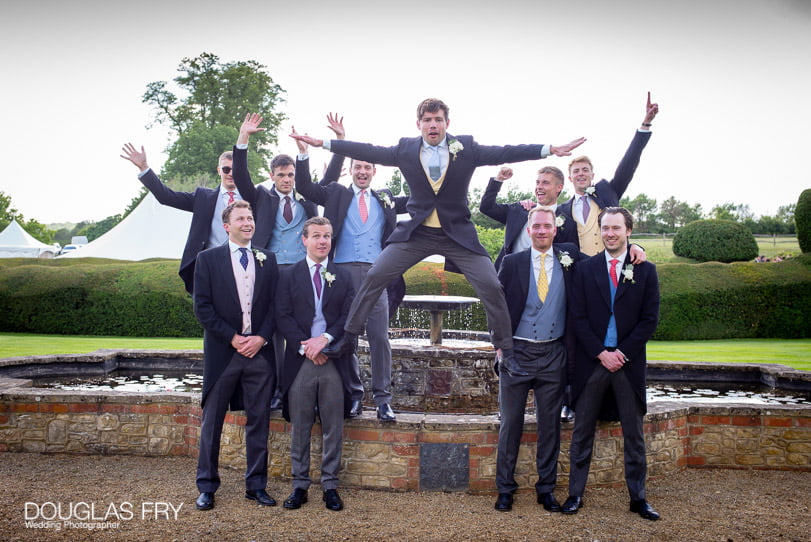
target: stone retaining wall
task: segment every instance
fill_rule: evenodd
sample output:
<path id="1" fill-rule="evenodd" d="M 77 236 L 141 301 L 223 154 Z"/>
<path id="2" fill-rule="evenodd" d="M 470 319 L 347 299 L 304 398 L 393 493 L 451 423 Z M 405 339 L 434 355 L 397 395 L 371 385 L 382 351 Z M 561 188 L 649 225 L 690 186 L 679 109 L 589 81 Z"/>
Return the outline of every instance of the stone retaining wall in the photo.
<path id="1" fill-rule="evenodd" d="M 185 393 L 146 395 L 125 392 L 85 393 L 18 387 L 23 381 L 4 380 L 0 396 L 0 451 L 93 454 L 178 455 L 197 456 L 200 421 L 199 394 Z M 499 422 L 495 416 L 440 414 L 399 414 L 395 424 L 380 424 L 369 410 L 362 418 L 346 421 L 341 483 L 346 486 L 402 490 L 437 489 L 491 492 L 495 490 L 496 451 Z M 690 467 L 752 468 L 811 471 L 811 408 L 774 406 L 760 408 L 697 406 L 664 403 L 655 405 L 646 417 L 645 429 L 650 477 L 660 477 Z M 622 432 L 618 423 L 604 423 L 599 425 L 589 482 L 593 485 L 623 484 Z M 290 426 L 274 412 L 269 440 L 271 476 L 290 479 Z M 245 468 L 243 412 L 228 413 L 222 439 L 220 463 L 241 470 Z M 515 476 L 523 491 L 532 490 L 535 480 L 535 418 L 528 415 Z M 563 426 L 559 484 L 565 485 L 568 479 L 568 451 L 572 428 Z M 317 426 L 312 449 L 315 481 L 319 475 L 321 442 Z"/>

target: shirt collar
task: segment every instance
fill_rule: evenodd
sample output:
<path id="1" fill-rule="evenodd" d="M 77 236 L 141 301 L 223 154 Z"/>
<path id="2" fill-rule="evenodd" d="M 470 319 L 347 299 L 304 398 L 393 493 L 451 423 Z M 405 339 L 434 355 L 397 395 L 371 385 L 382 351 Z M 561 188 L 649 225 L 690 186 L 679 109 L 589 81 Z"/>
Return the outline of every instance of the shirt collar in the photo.
<path id="1" fill-rule="evenodd" d="M 247 247 L 241 247 L 229 239 L 228 243 L 229 245 L 230 252 L 234 253 L 239 251 L 240 248 L 247 248 L 250 252 L 251 250 L 251 246 L 250 241 Z"/>
<path id="2" fill-rule="evenodd" d="M 540 256 L 542 254 L 547 254 L 551 256 L 555 255 L 554 254 L 554 249 L 555 248 L 551 247 L 545 252 L 543 252 L 539 251 L 533 247 L 531 247 L 531 253 L 533 261 L 537 260 Z"/>
<path id="3" fill-rule="evenodd" d="M 627 254 L 627 247 L 626 249 L 620 256 L 616 258 L 612 256 L 606 251 L 604 251 L 604 252 L 606 259 L 607 265 L 610 265 L 610 261 L 614 259 L 620 260 L 618 265 L 622 265 L 624 262 L 626 258 Z"/>
<path id="4" fill-rule="evenodd" d="M 447 136 L 443 139 L 444 140 L 437 145 L 435 146 L 439 148 L 446 147 L 447 147 Z M 423 148 L 425 149 L 433 147 L 433 146 L 428 143 L 424 138 L 422 138 Z"/>
<path id="5" fill-rule="evenodd" d="M 368 195 L 371 195 L 371 190 L 370 188 L 362 189 L 353 183 L 352 182 L 351 186 L 354 192 L 355 196 L 359 196 L 361 190 L 367 190 Z"/>
<path id="6" fill-rule="evenodd" d="M 236 188 L 233 190 L 226 190 L 222 183 L 219 187 L 219 196 L 223 196 L 228 194 L 228 192 L 233 192 L 235 197 L 235 200 L 238 196 L 241 200 L 241 196 L 239 192 Z"/>
<path id="7" fill-rule="evenodd" d="M 308 268 L 309 269 L 313 268 L 316 264 L 316 263 L 320 263 L 313 260 L 308 256 L 305 257 L 307 262 Z M 321 269 L 326 269 L 329 259 L 328 257 L 322 262 L 320 262 L 321 266 Z"/>

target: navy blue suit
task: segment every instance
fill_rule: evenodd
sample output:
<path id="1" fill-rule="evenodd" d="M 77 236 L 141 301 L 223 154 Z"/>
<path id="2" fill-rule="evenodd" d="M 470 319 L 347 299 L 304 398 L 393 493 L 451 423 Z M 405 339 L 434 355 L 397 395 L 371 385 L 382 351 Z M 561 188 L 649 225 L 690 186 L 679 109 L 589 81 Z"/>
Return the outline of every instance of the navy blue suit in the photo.
<path id="1" fill-rule="evenodd" d="M 219 189 L 200 187 L 196 188 L 194 192 L 178 192 L 174 191 L 161 182 L 153 170 L 149 169 L 140 179 L 143 184 L 155 197 L 162 204 L 192 213 L 192 218 L 178 273 L 184 283 L 186 289 L 191 295 L 193 291 L 193 282 L 197 255 L 206 247 L 211 231 L 211 225 L 216 206 Z"/>

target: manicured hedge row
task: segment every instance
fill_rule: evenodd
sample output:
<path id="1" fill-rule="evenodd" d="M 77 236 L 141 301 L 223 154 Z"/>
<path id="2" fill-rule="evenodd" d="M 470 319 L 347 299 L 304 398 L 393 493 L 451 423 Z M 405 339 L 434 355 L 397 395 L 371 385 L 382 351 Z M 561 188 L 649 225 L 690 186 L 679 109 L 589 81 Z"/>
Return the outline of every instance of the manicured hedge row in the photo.
<path id="1" fill-rule="evenodd" d="M 201 336 L 202 331 L 192 312 L 192 303 L 176 273 L 177 261 L 118 262 L 106 260 L 54 260 L 0 259 L 0 330 L 43 333 L 138 336 Z M 811 254 L 779 263 L 748 263 L 663 264 L 658 266 L 662 298 L 660 322 L 655 339 L 671 340 L 766 337 L 787 338 L 811 337 Z M 440 264 L 421 263 L 407 272 L 408 294 L 476 295 L 462 275 L 444 272 Z M 469 309 L 446 314 L 444 328 L 486 330 L 483 308 L 478 304 Z M 409 311 L 401 309 L 393 319 L 392 326 L 428 328 L 429 317 L 426 311 Z"/>
<path id="2" fill-rule="evenodd" d="M 49 260 L 11 259 L 0 263 L 0 328 L 4 331 L 67 334 L 130 336 L 202 336 L 202 331 L 193 314 L 191 297 L 186 293 L 177 274 L 177 261 L 153 261 L 126 263 L 118 261 L 91 259 L 65 259 Z"/>

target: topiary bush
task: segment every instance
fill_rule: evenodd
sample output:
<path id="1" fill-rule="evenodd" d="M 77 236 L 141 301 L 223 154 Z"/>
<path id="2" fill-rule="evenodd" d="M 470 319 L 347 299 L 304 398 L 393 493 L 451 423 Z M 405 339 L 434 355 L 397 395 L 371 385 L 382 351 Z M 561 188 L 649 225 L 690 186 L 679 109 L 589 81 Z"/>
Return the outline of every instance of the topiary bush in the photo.
<path id="1" fill-rule="evenodd" d="M 751 231 L 741 224 L 727 220 L 709 219 L 711 220 L 698 220 L 687 224 L 679 230 L 673 240 L 672 249 L 675 255 L 693 259 L 701 262 L 716 261 L 725 263 L 752 260 L 758 256 L 758 245 Z"/>
<path id="2" fill-rule="evenodd" d="M 807 253 L 811 252 L 811 189 L 806 189 L 800 194 L 795 211 L 795 225 L 800 248 L 803 253 Z"/>

